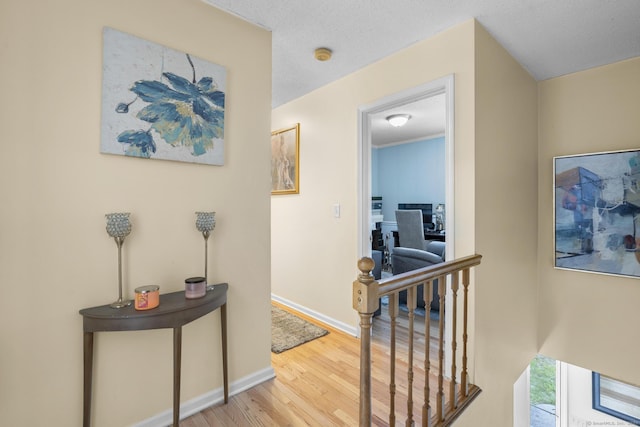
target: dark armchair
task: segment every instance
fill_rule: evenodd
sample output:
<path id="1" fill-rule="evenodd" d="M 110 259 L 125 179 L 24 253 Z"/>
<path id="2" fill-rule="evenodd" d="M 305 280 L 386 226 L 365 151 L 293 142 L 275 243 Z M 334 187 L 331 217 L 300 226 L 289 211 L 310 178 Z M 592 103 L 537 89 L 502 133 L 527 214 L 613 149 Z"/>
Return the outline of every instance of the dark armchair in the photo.
<path id="1" fill-rule="evenodd" d="M 394 275 L 440 263 L 445 262 L 445 242 L 432 241 L 427 244 L 426 250 L 402 247 L 395 247 L 391 255 L 391 259 L 392 271 Z M 438 312 L 440 306 L 437 288 L 437 279 L 433 283 L 433 297 L 430 309 Z M 417 295 L 417 300 L 418 307 L 424 308 L 423 285 L 419 285 Z M 406 291 L 402 291 L 399 296 L 400 304 L 406 304 Z"/>

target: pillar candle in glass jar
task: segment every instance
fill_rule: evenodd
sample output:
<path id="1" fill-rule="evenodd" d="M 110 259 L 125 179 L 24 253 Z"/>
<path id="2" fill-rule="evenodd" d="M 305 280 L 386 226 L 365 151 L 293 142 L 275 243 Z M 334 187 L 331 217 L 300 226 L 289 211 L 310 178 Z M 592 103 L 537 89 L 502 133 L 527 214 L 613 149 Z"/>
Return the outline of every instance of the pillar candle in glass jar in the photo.
<path id="1" fill-rule="evenodd" d="M 155 308 L 159 305 L 159 286 L 153 285 L 146 286 L 135 288 L 135 297 L 134 306 L 136 310 L 147 310 Z"/>
<path id="2" fill-rule="evenodd" d="M 185 297 L 188 299 L 192 299 L 204 297 L 206 293 L 206 279 L 203 277 L 192 277 L 185 280 Z"/>

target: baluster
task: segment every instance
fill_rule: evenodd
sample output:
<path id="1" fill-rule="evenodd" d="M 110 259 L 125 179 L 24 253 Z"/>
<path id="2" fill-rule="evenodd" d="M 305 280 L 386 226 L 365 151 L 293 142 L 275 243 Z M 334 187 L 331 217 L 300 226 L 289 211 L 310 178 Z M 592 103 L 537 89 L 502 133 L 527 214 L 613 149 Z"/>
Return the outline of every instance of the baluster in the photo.
<path id="1" fill-rule="evenodd" d="M 360 339 L 361 343 L 360 360 L 360 391 L 359 414 L 359 423 L 361 427 L 367 427 L 371 426 L 372 411 L 371 391 L 371 324 L 373 313 L 379 308 L 378 283 L 372 276 L 371 271 L 375 264 L 371 258 L 365 257 L 358 260 L 358 268 L 361 272 L 357 280 L 353 282 L 353 293 L 352 298 L 353 308 L 359 313 L 360 319 Z"/>
<path id="2" fill-rule="evenodd" d="M 457 337 L 457 294 L 459 287 L 459 277 L 458 272 L 451 273 L 452 282 L 451 286 L 452 292 L 451 296 L 452 300 L 452 312 L 451 316 L 452 322 L 452 343 L 451 341 L 452 357 L 451 373 L 450 392 L 449 399 L 451 403 L 451 408 L 454 409 L 458 406 L 456 390 L 456 368 L 457 370 L 456 361 Z"/>
<path id="3" fill-rule="evenodd" d="M 429 382 L 430 374 L 430 308 L 432 300 L 433 285 L 432 281 L 429 281 L 424 284 L 424 291 L 423 291 L 425 306 L 425 346 L 424 350 L 425 356 L 424 365 L 425 375 L 424 400 L 422 410 L 422 425 L 425 427 L 429 427 L 431 424 L 430 388 Z"/>
<path id="4" fill-rule="evenodd" d="M 423 285 L 425 289 L 424 298 L 426 313 L 424 324 L 425 333 L 424 354 L 425 359 L 423 363 L 425 372 L 424 397 L 422 407 L 422 425 L 428 427 L 450 424 L 468 404 L 472 400 L 482 391 L 470 382 L 468 367 L 468 329 L 470 268 L 480 264 L 481 255 L 474 255 L 443 265 L 444 268 L 434 268 L 417 274 L 413 277 L 401 277 L 385 281 L 385 293 L 389 292 L 386 286 L 392 289 L 401 283 L 407 291 L 408 325 L 407 419 L 406 426 L 414 426 L 413 408 L 415 317 L 417 293 L 417 286 Z M 380 293 L 379 284 L 371 274 L 375 262 L 369 258 L 363 258 L 357 262 L 361 272 L 353 283 L 352 307 L 359 313 L 361 327 L 359 426 L 372 426 L 372 355 L 371 349 L 373 313 L 378 309 Z M 390 404 L 389 425 L 396 425 L 396 406 L 397 390 L 396 377 L 398 350 L 398 292 L 389 295 L 390 337 L 390 379 L 389 386 Z M 431 321 L 429 316 L 430 306 L 435 301 L 439 301 L 438 344 L 438 372 L 431 376 Z M 450 313 L 452 337 L 451 347 L 452 357 L 451 367 L 445 366 L 444 358 L 445 354 L 445 303 L 447 299 L 449 274 L 451 274 L 450 284 L 452 303 L 447 309 Z M 462 343 L 462 366 L 458 375 L 457 359 L 458 335 L 458 292 L 463 290 Z M 445 394 L 445 372 L 451 369 L 451 381 Z M 431 387 L 430 378 L 437 378 L 437 390 Z M 430 398 L 433 392 L 436 408 L 434 412 Z M 434 279 L 434 273 L 439 275 Z"/>
<path id="5" fill-rule="evenodd" d="M 399 294 L 396 292 L 389 297 L 389 304 L 388 308 L 389 312 L 391 329 L 390 334 L 390 382 L 389 386 L 390 396 L 390 404 L 389 425 L 394 427 L 396 422 L 395 409 L 396 386 L 395 381 L 396 343 L 396 332 L 397 320 L 399 309 Z"/>
<path id="6" fill-rule="evenodd" d="M 407 289 L 407 303 L 409 323 L 408 340 L 408 369 L 407 376 L 408 374 L 407 397 L 407 412 L 406 427 L 411 427 L 414 425 L 413 416 L 413 378 L 414 374 L 413 369 L 413 360 L 414 328 L 414 318 L 417 301 L 417 287 L 415 285 Z"/>
<path id="7" fill-rule="evenodd" d="M 468 397 L 469 386 L 467 367 L 467 343 L 468 337 L 467 333 L 468 319 L 468 298 L 469 276 L 469 269 L 467 268 L 462 271 L 463 297 L 463 349 L 462 362 L 461 385 L 461 393 L 464 398 Z"/>
<path id="8" fill-rule="evenodd" d="M 439 367 L 438 380 L 437 403 L 436 411 L 438 420 L 440 421 L 444 420 L 445 412 L 445 401 L 443 387 L 444 376 L 443 372 L 444 364 L 444 313 L 446 284 L 446 277 L 441 275 L 438 279 L 438 286 L 440 307 L 439 308 Z"/>

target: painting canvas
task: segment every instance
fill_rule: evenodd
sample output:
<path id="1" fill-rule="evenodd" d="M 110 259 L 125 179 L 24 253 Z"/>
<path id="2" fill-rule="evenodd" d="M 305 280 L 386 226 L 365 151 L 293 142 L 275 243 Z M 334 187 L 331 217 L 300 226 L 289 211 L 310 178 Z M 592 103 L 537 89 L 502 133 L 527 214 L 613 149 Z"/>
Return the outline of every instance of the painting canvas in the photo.
<path id="1" fill-rule="evenodd" d="M 611 152 L 559 157 L 554 158 L 554 184 L 555 200 L 554 204 L 555 234 L 555 267 L 589 272 L 636 277 L 640 277 L 640 230 L 638 220 L 640 212 L 640 150 L 626 150 L 628 151 Z"/>
<path id="2" fill-rule="evenodd" d="M 295 194 L 299 193 L 299 134 L 300 126 L 297 124 L 292 127 L 275 131 L 271 135 L 271 173 L 272 195 L 279 194 Z"/>
<path id="3" fill-rule="evenodd" d="M 105 153 L 151 159 L 159 159 L 216 165 L 224 165 L 224 135 L 226 71 L 224 67 L 134 36 L 106 27 L 103 34 L 103 70 L 101 152 Z"/>

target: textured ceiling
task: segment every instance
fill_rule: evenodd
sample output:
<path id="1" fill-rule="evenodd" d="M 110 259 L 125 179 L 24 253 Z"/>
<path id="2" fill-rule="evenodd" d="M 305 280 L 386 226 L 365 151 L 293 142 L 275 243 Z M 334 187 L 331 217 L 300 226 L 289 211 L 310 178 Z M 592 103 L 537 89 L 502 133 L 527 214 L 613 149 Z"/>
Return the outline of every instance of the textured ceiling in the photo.
<path id="1" fill-rule="evenodd" d="M 404 0 L 400 1 L 372 0 L 203 0 L 209 4 L 272 31 L 273 66 L 272 105 L 276 107 L 303 95 L 417 42 L 428 38 L 468 19 L 476 18 L 536 80 L 543 80 L 640 55 L 640 0 Z M 335 52 L 330 62 L 320 62 L 314 59 L 313 53 L 316 47 L 328 47 Z"/>

